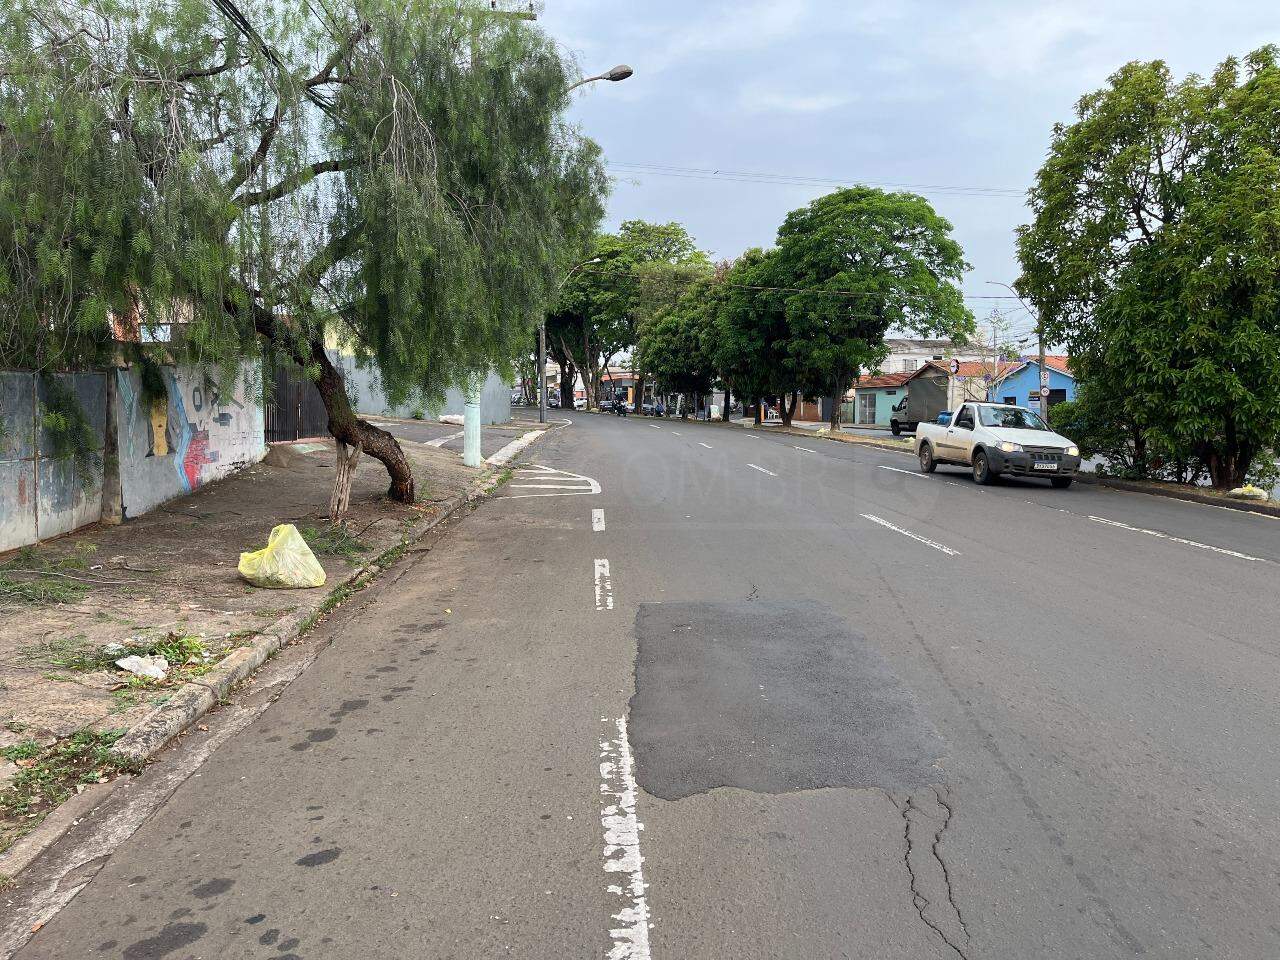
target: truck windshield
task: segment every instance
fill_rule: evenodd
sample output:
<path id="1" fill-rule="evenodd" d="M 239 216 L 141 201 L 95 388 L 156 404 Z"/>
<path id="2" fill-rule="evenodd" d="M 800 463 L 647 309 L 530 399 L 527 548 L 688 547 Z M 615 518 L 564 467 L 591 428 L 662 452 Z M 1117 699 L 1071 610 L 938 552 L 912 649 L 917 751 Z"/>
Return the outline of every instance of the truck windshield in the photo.
<path id="1" fill-rule="evenodd" d="M 989 427 L 1048 431 L 1049 427 L 1034 413 L 1026 409 L 1013 407 L 993 407 L 983 406 L 978 408 L 980 420 L 983 425 Z"/>

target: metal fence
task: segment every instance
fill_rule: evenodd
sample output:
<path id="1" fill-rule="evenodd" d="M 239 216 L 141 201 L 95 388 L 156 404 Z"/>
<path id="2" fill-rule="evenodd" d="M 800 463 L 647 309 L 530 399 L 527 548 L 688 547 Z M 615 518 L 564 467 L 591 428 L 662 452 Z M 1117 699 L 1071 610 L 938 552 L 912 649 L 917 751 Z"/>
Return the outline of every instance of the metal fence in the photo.
<path id="1" fill-rule="evenodd" d="M 264 407 L 265 438 L 267 442 L 292 441 L 310 437 L 328 436 L 328 415 L 318 390 L 297 365 L 278 364 L 264 376 L 268 389 Z"/>

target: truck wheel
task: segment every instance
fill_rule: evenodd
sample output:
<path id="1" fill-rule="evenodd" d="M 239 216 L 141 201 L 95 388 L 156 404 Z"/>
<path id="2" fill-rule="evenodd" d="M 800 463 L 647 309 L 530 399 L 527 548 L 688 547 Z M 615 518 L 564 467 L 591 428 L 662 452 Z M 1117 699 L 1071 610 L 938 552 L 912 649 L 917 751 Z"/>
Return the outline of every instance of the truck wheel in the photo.
<path id="1" fill-rule="evenodd" d="M 918 455 L 921 471 L 925 473 L 931 473 L 935 471 L 937 465 L 932 452 L 931 446 L 926 442 L 921 445 Z"/>
<path id="2" fill-rule="evenodd" d="M 1066 489 L 1071 486 L 1074 478 L 1070 477 L 1053 477 L 1051 481 L 1052 486 L 1057 489 Z"/>
<path id="3" fill-rule="evenodd" d="M 901 435 L 901 429 L 900 424 L 895 420 L 891 420 L 891 429 L 892 435 L 896 437 Z"/>
<path id="4" fill-rule="evenodd" d="M 975 453 L 972 464 L 973 473 L 973 477 L 976 483 L 986 485 L 994 482 L 995 477 L 990 468 L 988 457 L 984 451 L 979 450 Z"/>

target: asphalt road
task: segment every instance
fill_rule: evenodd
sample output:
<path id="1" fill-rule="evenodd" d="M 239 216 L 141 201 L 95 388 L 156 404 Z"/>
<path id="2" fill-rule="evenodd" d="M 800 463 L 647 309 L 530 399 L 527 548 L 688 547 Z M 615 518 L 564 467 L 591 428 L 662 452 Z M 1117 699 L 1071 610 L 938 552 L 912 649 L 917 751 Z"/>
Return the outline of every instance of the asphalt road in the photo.
<path id="1" fill-rule="evenodd" d="M 919 476 L 911 459 L 888 451 L 722 426 L 581 415 L 531 451 L 510 485 L 304 644 L 316 661 L 289 684 L 267 678 L 137 782 L 177 782 L 92 862 L 59 879 L 56 856 L 3 902 L 17 917 L 31 903 L 88 882 L 17 954 L 23 958 L 583 958 L 711 960 L 722 958 L 1267 958 L 1280 956 L 1280 670 L 1280 521 L 1081 485 L 1060 492 L 1030 481 L 978 488 L 960 471 Z M 78 831 L 111 833 L 110 812 Z"/>

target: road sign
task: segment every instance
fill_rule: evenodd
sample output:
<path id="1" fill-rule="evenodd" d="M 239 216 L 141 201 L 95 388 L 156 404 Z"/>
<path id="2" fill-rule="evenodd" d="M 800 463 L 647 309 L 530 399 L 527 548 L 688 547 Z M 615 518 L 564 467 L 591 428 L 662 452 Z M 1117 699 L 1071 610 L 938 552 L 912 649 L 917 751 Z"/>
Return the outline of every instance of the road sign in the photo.
<path id="1" fill-rule="evenodd" d="M 1050 389 L 1048 385 L 1042 385 L 1040 389 L 1040 396 L 1046 398 L 1050 395 Z"/>
<path id="2" fill-rule="evenodd" d="M 959 373 L 960 367 L 960 362 L 956 359 L 952 359 L 950 363 L 950 371 L 953 375 Z"/>

